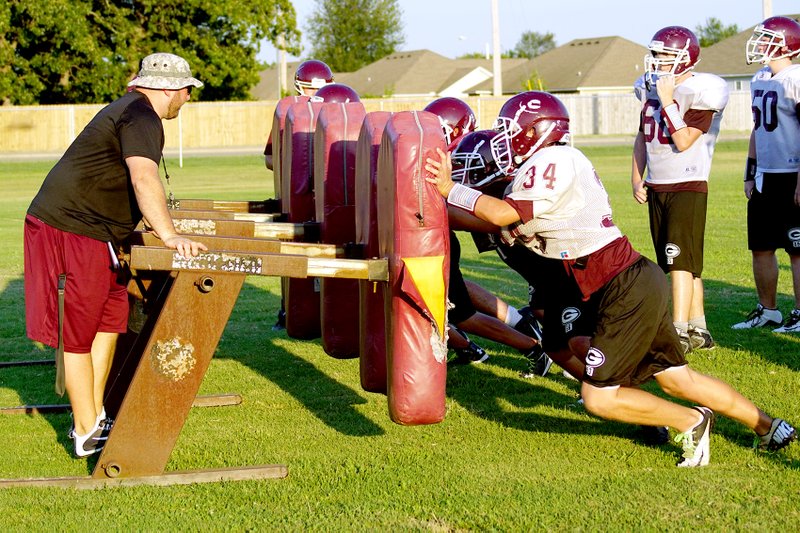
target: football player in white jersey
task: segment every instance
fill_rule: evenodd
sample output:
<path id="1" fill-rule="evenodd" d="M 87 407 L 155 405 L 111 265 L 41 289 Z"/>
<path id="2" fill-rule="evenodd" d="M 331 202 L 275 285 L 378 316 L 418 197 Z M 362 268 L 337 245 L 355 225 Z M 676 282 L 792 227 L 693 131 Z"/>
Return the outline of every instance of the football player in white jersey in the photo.
<path id="1" fill-rule="evenodd" d="M 671 278 L 673 320 L 685 352 L 695 349 L 715 347 L 706 323 L 702 280 L 704 239 L 707 206 L 708 180 L 714 148 L 724 107 L 728 100 L 728 87 L 722 79 L 712 74 L 693 72 L 701 54 L 698 39 L 691 30 L 680 26 L 668 26 L 656 32 L 649 45 L 650 52 L 644 59 L 645 73 L 634 85 L 635 94 L 642 103 L 639 131 L 634 144 L 631 178 L 634 200 L 648 204 L 650 228 L 658 264 Z M 644 180 L 645 166 L 648 174 Z"/>
<path id="2" fill-rule="evenodd" d="M 513 96 L 502 106 L 496 127 L 495 160 L 506 169 L 516 162 L 520 166 L 502 201 L 451 180 L 450 156 L 440 151 L 438 160 L 427 159 L 428 182 L 434 183 L 450 205 L 457 206 L 480 219 L 502 227 L 504 238 L 546 257 L 560 259 L 571 283 L 579 289 L 585 299 L 596 301 L 595 325 L 587 356 L 581 391 L 587 410 L 600 417 L 637 424 L 673 427 L 678 433 L 675 439 L 683 445 L 683 458 L 677 465 L 687 467 L 705 466 L 709 461 L 711 428 L 715 410 L 755 430 L 757 448 L 776 450 L 788 445 L 797 436 L 793 427 L 782 419 L 770 417 L 726 383 L 690 369 L 669 313 L 666 275 L 657 265 L 638 254 L 614 224 L 608 196 L 589 159 L 569 145 L 569 116 L 562 102 L 548 92 L 530 91 Z M 692 409 L 662 398 L 636 387 L 653 377 L 667 394 L 700 404 Z"/>
<path id="3" fill-rule="evenodd" d="M 448 290 L 448 299 L 452 306 L 447 316 L 450 322 L 449 343 L 456 353 L 453 363 L 480 363 L 489 358 L 486 352 L 467 337 L 466 333 L 471 333 L 515 348 L 525 355 L 529 366 L 535 366 L 533 362 L 542 361 L 537 375 L 546 375 L 551 362 L 541 347 L 541 336 L 531 336 L 529 332 L 515 327 L 520 321 L 528 323 L 516 309 L 476 283 L 470 282 L 463 277 L 460 267 L 461 247 L 454 230 L 457 224 L 451 218 L 449 235 L 450 243 L 450 284 Z M 438 116 L 449 152 L 454 150 L 462 138 L 476 129 L 477 123 L 474 113 L 467 103 L 451 96 L 433 100 L 424 110 Z M 500 310 L 504 316 L 500 317 Z"/>
<path id="4" fill-rule="evenodd" d="M 751 251 L 753 271 L 758 300 L 757 306 L 744 321 L 733 325 L 733 330 L 769 326 L 776 332 L 800 332 L 800 206 L 800 106 L 800 65 L 792 65 L 792 59 L 800 53 L 800 24 L 787 17 L 776 16 L 767 19 L 756 27 L 746 46 L 747 63 L 760 63 L 766 65 L 754 75 L 750 87 L 754 126 L 751 134 L 744 183 L 744 192 L 747 199 L 748 247 Z M 795 305 L 785 323 L 777 305 L 778 262 L 775 251 L 782 247 L 790 257 L 794 291 Z"/>

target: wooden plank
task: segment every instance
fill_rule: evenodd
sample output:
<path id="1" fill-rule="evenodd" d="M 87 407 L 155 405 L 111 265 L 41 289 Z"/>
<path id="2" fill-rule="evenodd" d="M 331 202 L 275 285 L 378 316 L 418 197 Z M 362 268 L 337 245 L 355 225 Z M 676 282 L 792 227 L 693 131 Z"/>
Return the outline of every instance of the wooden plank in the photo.
<path id="1" fill-rule="evenodd" d="M 244 220 L 256 222 L 261 223 L 269 223 L 276 222 L 276 219 L 280 217 L 280 214 L 266 213 L 240 213 L 236 212 L 238 213 L 234 213 L 234 220 Z M 285 224 L 287 222 L 282 222 Z"/>
<path id="2" fill-rule="evenodd" d="M 188 259 L 180 255 L 177 251 L 161 247 L 148 247 L 132 246 L 130 263 L 132 270 L 193 271 L 200 273 L 237 273 L 249 275 L 258 275 L 307 278 L 307 266 L 308 258 L 302 256 L 275 254 L 253 253 L 241 253 L 225 251 L 211 251 L 202 253 L 195 257 Z"/>
<path id="3" fill-rule="evenodd" d="M 208 210 L 198 210 L 170 209 L 169 211 L 170 215 L 173 219 L 178 218 L 184 219 L 188 218 L 203 219 L 228 220 L 236 220 L 236 213 L 227 211 L 217 211 L 212 209 Z"/>
<path id="4" fill-rule="evenodd" d="M 285 465 L 270 465 L 169 472 L 157 475 L 153 475 L 126 477 L 107 477 L 103 478 L 85 477 L 26 478 L 20 479 L 0 479 L 0 489 L 10 488 L 53 487 L 75 489 L 98 489 L 121 486 L 166 486 L 227 481 L 236 481 L 270 479 L 281 479 L 287 477 L 289 471 Z"/>
<path id="5" fill-rule="evenodd" d="M 344 249 L 331 244 L 315 243 L 288 242 L 272 239 L 232 237 L 213 235 L 200 235 L 192 238 L 204 244 L 211 250 L 235 250 L 239 252 L 256 252 L 298 255 L 304 255 L 310 257 L 320 257 L 335 258 L 344 254 Z M 150 246 L 158 247 L 164 244 L 154 234 L 147 232 L 135 232 L 128 240 L 129 245 Z"/>
<path id="6" fill-rule="evenodd" d="M 355 279 L 365 279 L 375 281 L 388 281 L 388 262 L 384 259 L 357 260 L 353 259 L 335 259 L 278 254 L 250 253 L 242 253 L 226 251 L 217 251 L 202 253 L 192 259 L 186 259 L 173 250 L 161 247 L 132 246 L 131 251 L 130 267 L 135 270 L 154 270 L 195 271 L 199 273 L 231 272 L 242 273 L 249 275 L 274 276 L 297 278 L 317 277 Z"/>
<path id="7" fill-rule="evenodd" d="M 238 220 L 269 223 L 276 222 L 276 218 L 280 217 L 280 214 L 268 213 L 252 213 L 216 210 L 201 210 L 169 209 L 170 214 L 173 219 L 185 219 L 189 218 L 198 219 L 231 220 Z"/>
<path id="8" fill-rule="evenodd" d="M 229 236 L 252 237 L 256 237 L 256 223 L 249 221 L 223 220 L 209 219 L 174 218 L 173 222 L 178 233 L 190 235 L 214 235 Z M 136 229 L 143 229 L 141 226 Z"/>
<path id="9" fill-rule="evenodd" d="M 273 199 L 269 199 L 261 201 L 246 201 L 224 200 L 200 199 L 176 199 L 173 203 L 176 209 L 201 210 L 220 210 L 241 213 L 272 213 L 277 211 L 278 201 Z"/>
<path id="10" fill-rule="evenodd" d="M 300 240 L 305 237 L 306 232 L 303 224 L 292 223 L 264 222 L 255 222 L 254 237 L 276 239 L 288 241 L 295 240 Z"/>

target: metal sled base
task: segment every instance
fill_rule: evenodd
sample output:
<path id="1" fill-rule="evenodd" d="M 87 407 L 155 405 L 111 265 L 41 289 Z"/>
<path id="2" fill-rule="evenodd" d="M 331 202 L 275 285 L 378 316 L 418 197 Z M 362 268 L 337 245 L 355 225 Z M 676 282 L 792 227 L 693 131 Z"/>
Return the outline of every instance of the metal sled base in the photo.
<path id="1" fill-rule="evenodd" d="M 90 476 L 75 477 L 35 478 L 11 479 L 0 479 L 0 489 L 7 488 L 53 487 L 77 489 L 99 489 L 108 487 L 148 485 L 153 486 L 185 485 L 197 483 L 206 483 L 226 481 L 277 479 L 287 477 L 288 471 L 286 465 L 266 465 L 262 466 L 237 467 L 231 468 L 168 472 L 157 475 L 149 475 L 134 477 L 118 477 L 96 478 Z"/>

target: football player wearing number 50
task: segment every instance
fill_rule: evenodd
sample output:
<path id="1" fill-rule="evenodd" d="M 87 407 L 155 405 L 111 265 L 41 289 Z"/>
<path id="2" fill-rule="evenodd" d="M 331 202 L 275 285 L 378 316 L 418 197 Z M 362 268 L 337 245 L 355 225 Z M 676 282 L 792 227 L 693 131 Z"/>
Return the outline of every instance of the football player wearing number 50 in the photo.
<path id="1" fill-rule="evenodd" d="M 800 206 L 800 185 L 798 178 L 800 166 L 800 66 L 792 64 L 792 58 L 800 54 L 800 25 L 793 19 L 778 16 L 768 18 L 756 27 L 746 46 L 746 62 L 766 65 L 754 75 L 750 85 L 754 125 L 751 135 L 744 179 L 744 193 L 748 199 L 747 208 L 748 247 L 752 254 L 752 265 L 758 300 L 757 307 L 741 322 L 734 325 L 733 329 L 746 329 L 767 326 L 780 333 L 800 332 Z M 777 305 L 778 264 L 775 251 L 782 247 L 790 257 L 795 302 L 794 308 L 784 323 Z"/>
<path id="2" fill-rule="evenodd" d="M 648 204 L 650 230 L 658 264 L 671 277 L 672 317 L 685 353 L 694 349 L 713 348 L 714 342 L 706 324 L 702 275 L 709 174 L 723 110 L 730 96 L 726 83 L 717 75 L 693 72 L 701 54 L 698 39 L 691 30 L 680 26 L 668 26 L 656 32 L 649 45 L 650 53 L 644 57 L 645 74 L 634 84 L 635 94 L 642 103 L 639 129 L 634 145 L 631 179 L 634 200 Z"/>

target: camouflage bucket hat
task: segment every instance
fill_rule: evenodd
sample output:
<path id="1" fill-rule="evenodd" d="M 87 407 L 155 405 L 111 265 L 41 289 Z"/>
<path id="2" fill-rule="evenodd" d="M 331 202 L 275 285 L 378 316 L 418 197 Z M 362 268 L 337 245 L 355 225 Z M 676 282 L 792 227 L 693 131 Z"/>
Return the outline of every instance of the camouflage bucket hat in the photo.
<path id="1" fill-rule="evenodd" d="M 201 88 L 204 84 L 192 76 L 188 62 L 179 56 L 168 53 L 154 53 L 144 58 L 141 63 L 141 68 L 137 76 L 127 85 L 130 87 L 134 86 L 153 89 L 179 89 L 190 86 Z"/>

